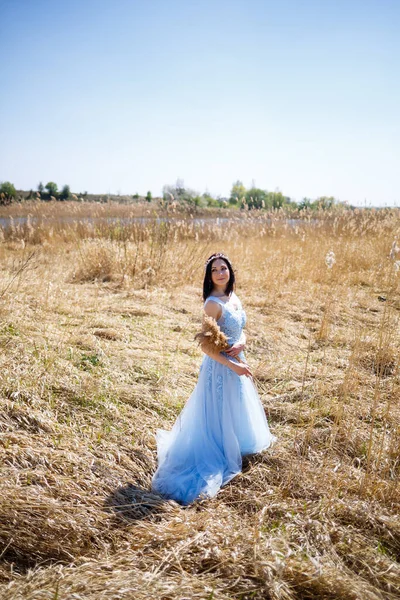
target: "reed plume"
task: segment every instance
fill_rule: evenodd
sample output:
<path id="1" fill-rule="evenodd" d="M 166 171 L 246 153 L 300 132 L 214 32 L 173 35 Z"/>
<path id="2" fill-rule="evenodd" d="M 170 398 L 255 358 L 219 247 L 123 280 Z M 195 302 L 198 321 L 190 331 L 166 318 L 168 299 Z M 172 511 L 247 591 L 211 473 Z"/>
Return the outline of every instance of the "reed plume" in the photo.
<path id="1" fill-rule="evenodd" d="M 204 313 L 202 323 L 202 331 L 196 334 L 194 339 L 198 341 L 199 344 L 206 353 L 219 353 L 229 349 L 228 337 L 223 333 L 215 320 L 211 317 Z"/>

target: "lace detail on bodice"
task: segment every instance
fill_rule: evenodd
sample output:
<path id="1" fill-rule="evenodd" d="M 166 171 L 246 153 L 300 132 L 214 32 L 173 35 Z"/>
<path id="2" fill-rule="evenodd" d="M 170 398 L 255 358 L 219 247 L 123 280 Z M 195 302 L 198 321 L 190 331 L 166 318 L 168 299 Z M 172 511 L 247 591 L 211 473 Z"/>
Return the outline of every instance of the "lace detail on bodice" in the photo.
<path id="1" fill-rule="evenodd" d="M 246 321 L 246 314 L 242 307 L 240 300 L 234 292 L 226 303 L 222 301 L 218 298 L 213 296 L 209 296 L 206 301 L 206 303 L 210 300 L 217 302 L 222 308 L 222 314 L 220 318 L 217 322 L 222 332 L 224 332 L 228 339 L 229 344 L 232 345 L 236 343 L 240 340 Z"/>

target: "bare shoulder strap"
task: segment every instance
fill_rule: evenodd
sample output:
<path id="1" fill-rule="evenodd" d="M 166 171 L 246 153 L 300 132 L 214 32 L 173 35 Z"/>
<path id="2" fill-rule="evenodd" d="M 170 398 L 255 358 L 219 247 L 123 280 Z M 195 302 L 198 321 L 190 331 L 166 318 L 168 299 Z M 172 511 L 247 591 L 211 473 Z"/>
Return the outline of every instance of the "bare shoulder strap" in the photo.
<path id="1" fill-rule="evenodd" d="M 204 306 L 206 306 L 206 305 L 209 301 L 213 301 L 218 304 L 224 307 L 224 302 L 222 301 L 218 298 L 213 296 L 208 296 L 204 303 Z"/>

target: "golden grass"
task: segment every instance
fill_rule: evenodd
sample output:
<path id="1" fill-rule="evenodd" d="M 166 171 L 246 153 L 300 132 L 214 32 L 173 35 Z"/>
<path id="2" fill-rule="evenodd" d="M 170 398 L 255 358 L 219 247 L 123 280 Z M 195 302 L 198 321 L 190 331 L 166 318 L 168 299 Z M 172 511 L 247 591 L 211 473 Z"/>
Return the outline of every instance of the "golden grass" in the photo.
<path id="1" fill-rule="evenodd" d="M 388 599 L 400 596 L 400 509 L 398 480 L 400 472 L 399 278 L 389 253 L 400 226 L 397 211 L 322 214 L 287 224 L 283 214 L 218 213 L 231 221 L 210 219 L 210 214 L 190 215 L 162 212 L 163 220 L 125 220 L 149 210 L 121 205 L 47 204 L 1 207 L 0 216 L 32 214 L 31 222 L 0 229 L 0 490 L 0 598 L 37 600 L 143 598 L 277 599 Z M 243 472 L 213 499 L 184 509 L 148 491 L 156 463 L 154 434 L 157 427 L 170 427 L 196 383 L 202 353 L 193 339 L 202 319 L 201 286 L 204 259 L 215 250 L 227 252 L 237 271 L 238 291 L 248 314 L 248 356 L 277 444 L 264 455 L 246 459 Z M 329 270 L 324 257 L 333 250 L 337 262 Z"/>

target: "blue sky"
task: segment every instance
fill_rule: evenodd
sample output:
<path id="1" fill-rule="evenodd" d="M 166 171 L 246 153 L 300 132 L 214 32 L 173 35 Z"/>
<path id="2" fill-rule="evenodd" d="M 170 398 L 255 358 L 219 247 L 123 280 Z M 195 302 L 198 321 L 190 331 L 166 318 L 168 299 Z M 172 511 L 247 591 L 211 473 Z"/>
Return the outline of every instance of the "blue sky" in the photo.
<path id="1" fill-rule="evenodd" d="M 295 199 L 331 195 L 358 205 L 400 205 L 399 167 L 400 153 L 400 0 L 197 0 L 0 0 L 0 181 L 10 180 L 20 189 L 29 189 L 51 180 L 79 192 L 160 194 L 163 184 L 172 184 L 179 178 L 196 191 L 228 196 L 232 183 L 238 179 L 268 190 L 278 189 Z"/>

